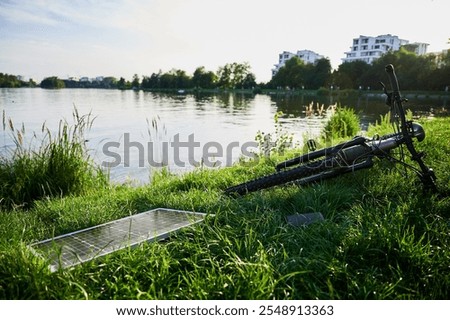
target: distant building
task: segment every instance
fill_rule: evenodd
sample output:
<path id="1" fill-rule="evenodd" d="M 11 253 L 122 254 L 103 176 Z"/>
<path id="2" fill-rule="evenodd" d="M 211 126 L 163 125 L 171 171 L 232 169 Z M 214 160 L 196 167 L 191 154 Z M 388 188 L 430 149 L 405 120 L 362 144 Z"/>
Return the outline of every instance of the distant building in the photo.
<path id="1" fill-rule="evenodd" d="M 435 62 L 438 68 L 440 68 L 444 66 L 445 64 L 444 60 L 446 56 L 450 54 L 450 49 L 445 49 L 440 52 L 435 52 L 427 53 L 428 56 L 432 56 L 434 58 L 434 62 Z"/>
<path id="2" fill-rule="evenodd" d="M 275 68 L 272 69 L 272 76 L 273 76 L 278 72 L 280 68 L 284 66 L 286 62 L 287 61 L 293 57 L 296 56 L 302 60 L 306 64 L 312 64 L 316 62 L 318 60 L 324 58 L 324 56 L 318 54 L 310 50 L 301 50 L 296 52 L 295 54 L 287 51 L 283 51 L 283 52 L 279 54 L 279 60 L 278 64 L 274 64 Z"/>
<path id="3" fill-rule="evenodd" d="M 390 51 L 395 51 L 399 50 L 401 46 L 406 45 L 410 42 L 407 40 L 399 39 L 398 36 L 388 34 L 386 35 L 381 35 L 374 37 L 370 36 L 366 36 L 360 35 L 359 38 L 354 38 L 349 52 L 345 52 L 346 57 L 342 59 L 344 63 L 345 62 L 350 62 L 359 60 L 364 61 L 370 64 L 384 54 Z"/>
<path id="4" fill-rule="evenodd" d="M 409 51 L 414 53 L 417 55 L 423 55 L 427 54 L 427 49 L 429 45 L 430 44 L 425 43 L 413 42 L 415 43 L 411 43 L 401 46 L 404 48 Z"/>

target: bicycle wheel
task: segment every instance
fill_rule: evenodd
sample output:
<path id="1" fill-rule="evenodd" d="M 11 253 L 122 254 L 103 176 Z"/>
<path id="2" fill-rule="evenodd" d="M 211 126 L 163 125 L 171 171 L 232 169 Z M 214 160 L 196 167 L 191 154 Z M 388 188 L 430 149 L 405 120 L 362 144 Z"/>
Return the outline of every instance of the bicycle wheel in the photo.
<path id="1" fill-rule="evenodd" d="M 334 158 L 330 157 L 322 160 L 310 163 L 307 165 L 300 166 L 289 170 L 281 171 L 234 186 L 227 188 L 224 192 L 228 195 L 244 195 L 248 193 L 284 184 L 304 178 L 318 176 L 307 182 L 313 182 L 321 179 L 320 173 L 331 170 L 334 166 L 339 167 L 339 166 Z"/>

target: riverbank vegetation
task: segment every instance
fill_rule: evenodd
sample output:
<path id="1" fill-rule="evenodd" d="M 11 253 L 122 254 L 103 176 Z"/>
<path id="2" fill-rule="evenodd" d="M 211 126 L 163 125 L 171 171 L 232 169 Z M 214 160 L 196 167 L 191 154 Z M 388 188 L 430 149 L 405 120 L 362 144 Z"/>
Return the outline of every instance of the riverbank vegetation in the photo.
<path id="1" fill-rule="evenodd" d="M 30 208 L 36 200 L 71 195 L 80 195 L 91 188 L 105 186 L 107 182 L 107 177 L 93 162 L 87 155 L 84 137 L 85 130 L 89 130 L 93 120 L 90 114 L 80 116 L 76 109 L 73 114 L 74 124 L 70 126 L 67 121 L 60 121 L 58 132 L 53 134 L 44 124 L 41 129 L 42 138 L 40 142 L 27 140 L 25 127 L 16 128 L 12 120 L 3 114 L 3 130 L 8 132 L 13 137 L 14 148 L 5 155 L 0 157 L 0 208 L 10 209 L 17 208 Z"/>
<path id="2" fill-rule="evenodd" d="M 31 79 L 27 80 L 29 81 L 24 81 L 22 78 L 17 76 L 4 73 L 0 73 L 0 88 L 10 88 L 31 87 L 35 87 L 38 85 Z"/>
<path id="3" fill-rule="evenodd" d="M 51 76 L 53 77 L 48 77 L 41 81 L 40 86 L 41 88 L 46 89 L 60 89 L 65 88 L 65 82 L 57 77 L 55 76 Z"/>
<path id="4" fill-rule="evenodd" d="M 422 121 L 428 137 L 419 146 L 427 152 L 426 162 L 435 169 L 441 195 L 424 194 L 413 173 L 407 176 L 390 163 L 378 162 L 373 168 L 307 187 L 286 186 L 258 192 L 239 198 L 228 198 L 222 193 L 226 187 L 273 171 L 274 163 L 297 154 L 297 150 L 285 150 L 285 154 L 259 158 L 256 163 L 239 163 L 231 167 L 217 170 L 199 169 L 181 176 L 173 175 L 166 170 L 158 172 L 147 186 L 135 187 L 124 185 L 84 185 L 82 193 L 47 193 L 26 206 L 0 206 L 0 299 L 447 299 L 449 295 L 450 227 L 450 199 L 443 196 L 449 194 L 450 168 L 450 118 L 438 118 Z M 26 246 L 31 243 L 158 207 L 191 210 L 213 214 L 202 223 L 182 230 L 165 242 L 145 243 L 133 249 L 126 249 L 67 270 L 50 273 L 45 262 L 34 256 Z M 326 220 L 306 227 L 294 227 L 287 224 L 285 218 L 292 213 L 321 212 Z M 370 127 L 369 132 L 385 133 L 386 117 L 381 124 Z"/>

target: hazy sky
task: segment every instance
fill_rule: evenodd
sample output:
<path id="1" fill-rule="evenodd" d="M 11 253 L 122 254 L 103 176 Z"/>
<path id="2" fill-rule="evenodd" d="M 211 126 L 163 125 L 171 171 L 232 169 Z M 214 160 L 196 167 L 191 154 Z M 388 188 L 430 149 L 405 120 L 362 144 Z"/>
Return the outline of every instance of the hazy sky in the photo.
<path id="1" fill-rule="evenodd" d="M 278 0 L 272 1 L 258 0 L 120 0 L 104 1 L 82 0 L 0 0 L 0 72 L 31 77 L 41 81 L 42 77 L 55 75 L 64 78 L 71 76 L 122 76 L 130 80 L 133 74 L 149 75 L 160 70 L 166 72 L 173 68 L 185 70 L 191 75 L 199 65 L 215 72 L 219 66 L 233 62 L 249 62 L 258 81 L 269 81 L 272 69 L 282 51 L 312 50 L 329 58 L 335 69 L 352 43 L 352 39 L 362 35 L 376 36 L 389 33 L 412 42 L 424 42 L 429 44 L 428 52 L 440 51 L 450 47 L 447 43 L 450 36 L 450 0 Z"/>

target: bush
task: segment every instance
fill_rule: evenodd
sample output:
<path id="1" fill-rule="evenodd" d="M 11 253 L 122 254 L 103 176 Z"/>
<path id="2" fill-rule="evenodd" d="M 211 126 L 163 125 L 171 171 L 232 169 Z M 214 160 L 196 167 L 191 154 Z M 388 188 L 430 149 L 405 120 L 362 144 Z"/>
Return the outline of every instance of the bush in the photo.
<path id="1" fill-rule="evenodd" d="M 96 167 L 88 156 L 85 148 L 84 131 L 90 127 L 92 123 L 89 115 L 80 117 L 76 111 L 74 114 L 75 124 L 70 127 L 66 121 L 60 121 L 59 131 L 54 137 L 45 125 L 41 128 L 44 137 L 37 151 L 23 145 L 25 129 L 15 130 L 12 122 L 9 118 L 9 128 L 12 133 L 15 144 L 15 148 L 9 157 L 0 157 L 0 178 L 2 182 L 0 186 L 0 206 L 5 208 L 22 207 L 30 207 L 35 200 L 47 197 L 64 196 L 70 194 L 81 194 L 90 187 L 94 187 L 100 184 L 105 185 L 107 180 L 106 176 L 99 167 Z M 4 116 L 3 129 L 5 130 L 6 125 Z"/>
<path id="2" fill-rule="evenodd" d="M 317 89 L 316 94 L 319 96 L 325 96 L 329 95 L 330 91 L 330 90 L 324 87 L 319 87 L 321 88 Z"/>
<path id="3" fill-rule="evenodd" d="M 48 77 L 41 81 L 40 86 L 41 88 L 48 89 L 58 89 L 65 88 L 65 84 L 63 80 L 59 79 L 56 77 Z"/>
<path id="4" fill-rule="evenodd" d="M 359 125 L 360 121 L 359 117 L 355 114 L 354 110 L 346 107 L 339 107 L 331 117 L 326 124 L 324 128 L 323 134 L 326 141 L 333 139 L 352 137 L 356 135 L 360 130 Z"/>
<path id="5" fill-rule="evenodd" d="M 284 130 L 280 121 L 279 120 L 280 117 L 283 116 L 283 112 L 279 111 L 274 115 L 275 129 L 274 133 L 266 133 L 259 131 L 257 133 L 255 139 L 258 144 L 258 147 L 260 155 L 266 157 L 270 157 L 271 154 L 277 154 L 281 155 L 287 150 L 292 147 L 293 143 L 293 135 L 288 133 Z"/>

